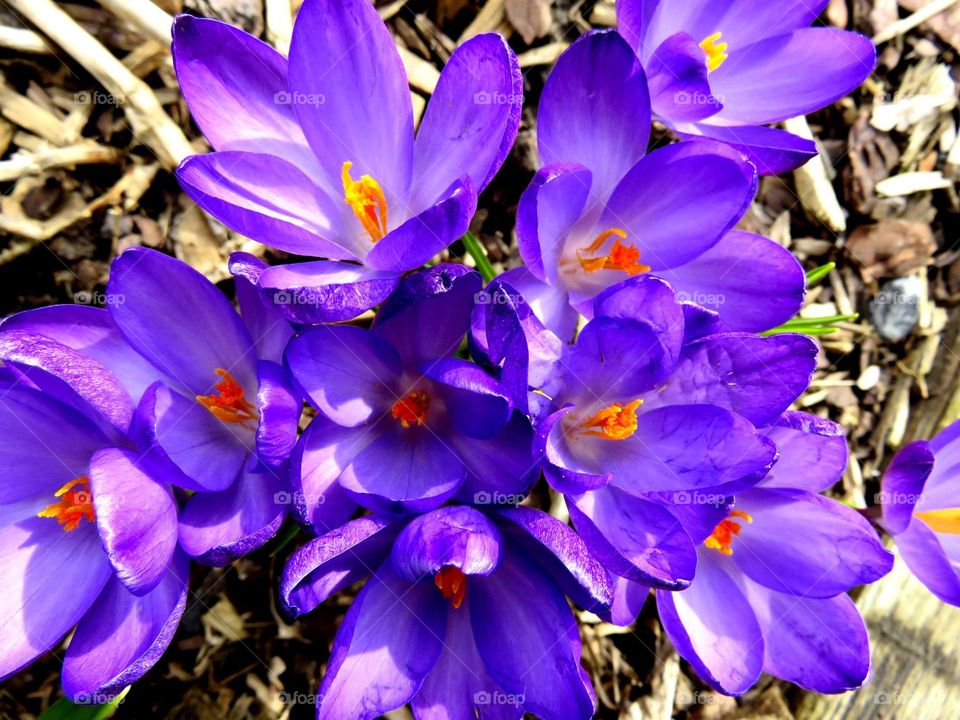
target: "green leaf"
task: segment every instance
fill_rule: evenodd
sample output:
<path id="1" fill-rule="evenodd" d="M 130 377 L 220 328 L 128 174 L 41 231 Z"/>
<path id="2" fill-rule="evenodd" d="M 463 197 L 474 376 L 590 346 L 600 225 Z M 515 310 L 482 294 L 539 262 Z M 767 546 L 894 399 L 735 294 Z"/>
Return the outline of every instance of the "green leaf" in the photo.
<path id="1" fill-rule="evenodd" d="M 813 269 L 806 273 L 806 277 L 808 288 L 816 284 L 830 273 L 836 266 L 836 262 L 829 262 L 829 263 Z"/>
<path id="2" fill-rule="evenodd" d="M 129 690 L 129 686 L 123 690 L 110 702 L 106 704 L 75 704 L 63 697 L 39 716 L 38 720 L 105 720 L 113 716 Z"/>
<path id="3" fill-rule="evenodd" d="M 810 318 L 795 317 L 780 326 L 764 332 L 760 335 L 767 336 L 784 333 L 800 333 L 815 336 L 831 334 L 838 329 L 835 325 L 842 322 L 854 321 L 859 317 L 857 313 Z"/>
<path id="4" fill-rule="evenodd" d="M 497 274 L 478 240 L 469 230 L 461 239 L 468 253 L 475 261 L 477 270 L 478 270 L 486 283 L 492 280 Z"/>

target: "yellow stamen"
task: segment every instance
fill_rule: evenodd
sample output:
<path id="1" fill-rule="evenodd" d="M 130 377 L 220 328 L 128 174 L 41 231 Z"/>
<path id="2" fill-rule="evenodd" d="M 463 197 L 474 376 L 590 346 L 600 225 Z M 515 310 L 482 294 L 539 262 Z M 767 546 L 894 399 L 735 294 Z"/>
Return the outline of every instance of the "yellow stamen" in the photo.
<path id="1" fill-rule="evenodd" d="M 733 551 L 731 547 L 734 537 L 738 536 L 742 529 L 740 524 L 735 520 L 730 518 L 738 518 L 752 524 L 753 518 L 744 511 L 738 510 L 732 510 L 728 516 L 716 526 L 712 534 L 705 540 L 704 545 L 708 548 L 716 550 L 725 555 L 732 555 Z"/>
<path id="2" fill-rule="evenodd" d="M 582 269 L 587 273 L 592 273 L 603 269 L 624 271 L 631 276 L 650 271 L 650 266 L 640 263 L 640 250 L 633 245 L 621 243 L 627 237 L 627 233 L 619 228 L 612 228 L 600 233 L 590 245 L 583 249 L 577 251 L 577 257 Z M 598 253 L 610 237 L 616 237 L 615 241 L 607 254 L 594 257 L 583 256 Z"/>
<path id="3" fill-rule="evenodd" d="M 80 476 L 68 482 L 55 493 L 55 497 L 60 499 L 39 512 L 37 517 L 49 517 L 56 518 L 65 531 L 71 532 L 79 527 L 81 520 L 85 519 L 90 522 L 95 522 L 95 514 L 89 484 L 89 479 L 85 476 Z"/>
<path id="4" fill-rule="evenodd" d="M 935 532 L 949 534 L 960 534 L 960 509 L 954 508 L 920 512 L 916 513 L 915 517 L 920 519 L 924 522 Z"/>
<path id="5" fill-rule="evenodd" d="M 443 566 L 435 576 L 435 585 L 441 592 L 444 598 L 450 600 L 455 610 L 460 608 L 465 597 L 467 584 L 465 575 L 459 568 L 452 566 Z"/>
<path id="6" fill-rule="evenodd" d="M 216 368 L 215 373 L 223 379 L 215 385 L 215 391 L 206 395 L 197 395 L 196 399 L 216 417 L 224 422 L 235 423 L 242 423 L 257 419 L 256 408 L 246 400 L 243 389 L 231 374 L 222 368 Z"/>
<path id="7" fill-rule="evenodd" d="M 709 36 L 699 43 L 700 48 L 704 51 L 707 57 L 707 63 L 708 71 L 712 72 L 718 69 L 728 57 L 727 50 L 729 45 L 725 42 L 719 42 L 722 32 L 717 32 Z"/>
<path id="8" fill-rule="evenodd" d="M 584 434 L 610 440 L 624 440 L 632 436 L 636 431 L 638 425 L 637 421 L 636 410 L 642 403 L 642 399 L 637 399 L 624 406 L 616 402 L 601 410 L 592 417 L 579 425 L 583 430 Z"/>
<path id="9" fill-rule="evenodd" d="M 342 165 L 342 178 L 345 202 L 352 210 L 374 243 L 383 238 L 387 232 L 387 201 L 380 184 L 369 175 L 363 175 L 359 181 L 354 181 L 350 174 L 353 163 L 348 161 Z"/>

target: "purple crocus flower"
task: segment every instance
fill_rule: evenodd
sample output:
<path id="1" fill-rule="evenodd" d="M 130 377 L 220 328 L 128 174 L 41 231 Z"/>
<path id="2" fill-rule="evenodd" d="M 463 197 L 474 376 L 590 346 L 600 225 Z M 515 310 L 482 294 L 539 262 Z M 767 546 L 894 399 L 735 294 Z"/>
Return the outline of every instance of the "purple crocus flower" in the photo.
<path id="1" fill-rule="evenodd" d="M 747 155 L 763 175 L 777 174 L 799 167 L 816 154 L 815 143 L 767 125 L 816 111 L 846 95 L 862 83 L 875 67 L 876 53 L 873 43 L 863 35 L 826 27 L 809 27 L 827 5 L 828 0 L 780 3 L 767 0 L 732 0 L 720 3 L 709 0 L 617 0 L 619 31 L 636 51 L 647 73 L 654 116 L 685 139 L 707 137 L 729 143 Z"/>
<path id="2" fill-rule="evenodd" d="M 190 555 L 207 564 L 224 565 L 262 545 L 279 530 L 288 509 L 274 497 L 287 495 L 286 463 L 294 445 L 303 401 L 294 393 L 282 363 L 282 352 L 293 330 L 274 305 L 266 301 L 255 283 L 266 265 L 251 256 L 237 253 L 230 259 L 243 319 L 215 285 L 184 263 L 155 251 L 133 247 L 114 260 L 107 289 L 108 309 L 79 306 L 54 306 L 21 313 L 5 320 L 0 338 L 1 357 L 52 371 L 82 391 L 93 382 L 35 337 L 47 337 L 63 350 L 72 349 L 107 369 L 118 397 L 122 394 L 124 413 L 133 408 L 133 418 L 122 417 L 118 424 L 149 451 L 150 459 L 170 485 L 194 491 L 179 516 L 180 542 Z M 177 527 L 176 507 L 170 521 Z"/>
<path id="3" fill-rule="evenodd" d="M 77 627 L 63 659 L 62 682 L 65 694 L 75 701 L 103 703 L 148 671 L 169 644 L 185 607 L 189 572 L 187 556 L 177 547 L 176 502 L 165 480 L 146 462 L 141 448 L 120 428 L 131 422 L 135 410 L 114 376 L 95 360 L 45 339 L 35 337 L 36 353 L 51 361 L 55 358 L 86 381 L 77 391 L 55 375 L 7 357 L 0 388 L 0 611 L 0 680 L 13 674 L 55 646 L 72 628 Z"/>
<path id="4" fill-rule="evenodd" d="M 473 302 L 483 283 L 478 273 L 458 265 L 442 265 L 408 276 L 376 315 L 371 329 L 343 325 L 313 327 L 291 341 L 285 357 L 292 376 L 319 413 L 302 436 L 294 455 L 292 476 L 302 517 L 324 532 L 350 518 L 358 502 L 373 509 L 405 508 L 421 511 L 437 506 L 455 495 L 467 501 L 496 502 L 500 495 L 518 500 L 528 489 L 539 471 L 531 455 L 532 435 L 528 419 L 516 412 L 505 388 L 477 365 L 455 356 L 468 329 Z"/>
<path id="5" fill-rule="evenodd" d="M 588 609 L 601 610 L 610 600 L 609 576 L 570 528 L 540 511 L 525 507 L 503 508 L 483 512 L 470 506 L 445 506 L 409 520 L 372 516 L 355 520 L 299 549 L 286 564 L 280 594 L 293 614 L 307 613 L 335 592 L 367 576 L 371 576 L 350 607 L 334 641 L 328 668 L 319 690 L 317 718 L 374 718 L 410 702 L 416 719 L 477 717 L 520 718 L 526 711 L 546 720 L 590 718 L 596 705 L 589 679 L 579 664 L 581 649 L 578 627 L 564 595 Z"/>
<path id="6" fill-rule="evenodd" d="M 895 455 L 882 479 L 882 526 L 892 535 L 901 556 L 915 576 L 935 595 L 945 603 L 960 606 L 960 511 L 960 503 L 957 498 L 957 481 L 960 476 L 960 422 L 955 422 L 928 441 L 918 441 L 908 444 Z"/>
<path id="7" fill-rule="evenodd" d="M 538 148 L 543 165 L 521 198 L 517 216 L 518 246 L 526 267 L 509 271 L 502 278 L 520 291 L 546 325 L 564 340 L 572 339 L 577 311 L 590 318 L 593 298 L 601 291 L 629 277 L 647 274 L 667 280 L 685 299 L 718 312 L 728 330 L 756 332 L 774 327 L 794 316 L 802 304 L 806 278 L 797 260 L 785 249 L 767 238 L 733 229 L 753 199 L 757 185 L 756 169 L 732 147 L 713 141 L 675 144 L 647 153 L 650 131 L 650 98 L 643 69 L 627 42 L 613 31 L 591 33 L 575 42 L 559 59 L 544 88 L 538 115 Z"/>
<path id="8" fill-rule="evenodd" d="M 862 514 L 818 493 L 837 482 L 847 463 L 842 430 L 829 421 L 791 411 L 762 431 L 779 449 L 779 459 L 770 473 L 755 487 L 738 493 L 712 529 L 702 521 L 710 515 L 689 506 L 678 507 L 677 517 L 698 545 L 696 575 L 688 588 L 679 592 L 656 590 L 658 614 L 670 640 L 703 680 L 722 693 L 737 695 L 749 689 L 763 671 L 817 693 L 837 693 L 861 687 L 871 668 L 867 630 L 847 590 L 877 580 L 891 570 L 892 557 Z"/>
<path id="9" fill-rule="evenodd" d="M 264 43 L 223 23 L 179 15 L 174 26 L 173 56 L 182 91 L 195 120 L 216 152 L 187 158 L 176 173 L 184 189 L 203 209 L 241 234 L 280 250 L 324 260 L 271 268 L 261 275 L 260 285 L 292 299 L 283 309 L 295 321 L 309 323 L 350 319 L 385 300 L 403 273 L 421 266 L 467 231 L 479 194 L 502 164 L 517 133 L 522 102 L 522 81 L 516 57 L 500 35 L 478 35 L 457 48 L 444 69 L 415 136 L 407 78 L 393 39 L 369 0 L 306 0 L 298 13 L 288 61 Z"/>

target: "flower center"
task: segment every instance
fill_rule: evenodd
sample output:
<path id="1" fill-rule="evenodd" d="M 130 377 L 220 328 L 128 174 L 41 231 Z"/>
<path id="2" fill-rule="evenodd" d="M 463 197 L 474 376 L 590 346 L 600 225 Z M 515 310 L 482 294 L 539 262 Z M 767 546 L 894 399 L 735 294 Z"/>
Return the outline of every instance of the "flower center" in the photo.
<path id="1" fill-rule="evenodd" d="M 705 546 L 718 551 L 725 555 L 732 555 L 733 553 L 731 546 L 734 537 L 739 535 L 742 529 L 740 523 L 734 518 L 738 518 L 748 523 L 752 523 L 753 519 L 750 515 L 743 511 L 737 510 L 733 510 L 728 516 L 716 526 L 713 532 L 704 542 Z"/>
<path id="2" fill-rule="evenodd" d="M 455 609 L 459 609 L 465 597 L 467 585 L 466 581 L 466 577 L 460 569 L 453 566 L 443 566 L 435 576 L 435 585 L 441 592 L 444 598 L 451 601 L 451 603 Z"/>
<path id="3" fill-rule="evenodd" d="M 729 45 L 725 42 L 720 42 L 722 32 L 717 32 L 709 36 L 699 43 L 700 48 L 706 53 L 708 71 L 712 72 L 718 69 L 728 57 L 726 51 Z"/>
<path id="4" fill-rule="evenodd" d="M 95 516 L 88 476 L 81 476 L 69 481 L 54 494 L 59 500 L 51 504 L 38 513 L 38 517 L 54 517 L 66 532 L 73 532 L 80 524 L 81 520 L 85 519 L 90 522 L 95 522 Z"/>
<path id="5" fill-rule="evenodd" d="M 633 245 L 621 243 L 627 237 L 627 233 L 619 228 L 611 228 L 599 234 L 592 243 L 585 248 L 577 251 L 577 257 L 582 269 L 587 273 L 592 273 L 603 269 L 624 271 L 631 276 L 650 271 L 650 266 L 640 263 L 640 250 Z M 608 253 L 603 255 L 597 254 L 612 235 L 616 237 Z"/>
<path id="6" fill-rule="evenodd" d="M 424 425 L 429 407 L 429 397 L 424 391 L 412 391 L 393 405 L 391 409 L 391 416 L 400 423 L 403 428 L 408 428 L 415 424 L 419 426 Z"/>
<path id="7" fill-rule="evenodd" d="M 960 535 L 960 509 L 956 508 L 948 509 L 934 510 L 916 513 L 915 517 L 919 518 L 923 521 L 935 532 L 940 533 Z"/>
<path id="8" fill-rule="evenodd" d="M 589 419 L 578 424 L 584 434 L 610 440 L 625 440 L 634 434 L 638 427 L 636 410 L 642 403 L 642 399 L 637 399 L 626 405 L 615 403 L 601 410 Z"/>
<path id="9" fill-rule="evenodd" d="M 374 243 L 382 239 L 387 232 L 387 202 L 382 189 L 378 182 L 368 175 L 363 175 L 359 181 L 354 181 L 349 173 L 353 163 L 348 161 L 343 164 L 342 171 L 342 179 L 344 190 L 344 199 Z"/>
<path id="10" fill-rule="evenodd" d="M 243 389 L 231 374 L 223 368 L 217 368 L 215 372 L 222 380 L 215 385 L 215 391 L 206 395 L 197 395 L 196 399 L 216 417 L 224 422 L 235 423 L 244 423 L 248 421 L 257 419 L 256 408 L 246 400 Z"/>

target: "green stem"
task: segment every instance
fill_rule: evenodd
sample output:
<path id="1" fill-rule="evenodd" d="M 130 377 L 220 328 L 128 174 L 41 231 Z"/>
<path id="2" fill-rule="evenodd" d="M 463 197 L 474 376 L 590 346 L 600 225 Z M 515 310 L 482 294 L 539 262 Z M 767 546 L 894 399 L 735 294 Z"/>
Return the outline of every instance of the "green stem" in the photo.
<path id="1" fill-rule="evenodd" d="M 478 240 L 469 230 L 461 239 L 468 253 L 474 260 L 477 268 L 486 283 L 492 280 L 497 274 Z"/>
<path id="2" fill-rule="evenodd" d="M 829 262 L 829 263 L 813 269 L 806 273 L 807 286 L 810 287 L 814 285 L 829 274 L 836 266 L 836 262 Z"/>

